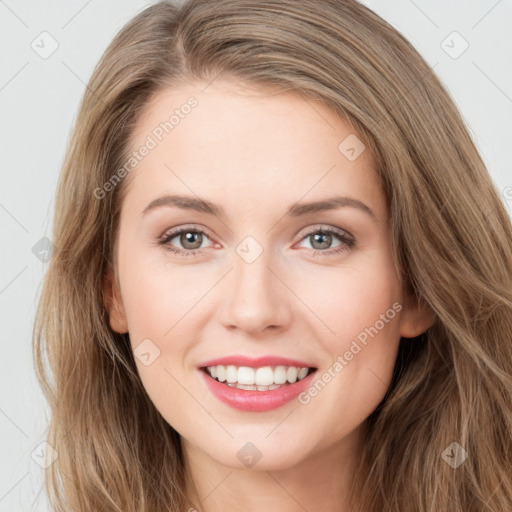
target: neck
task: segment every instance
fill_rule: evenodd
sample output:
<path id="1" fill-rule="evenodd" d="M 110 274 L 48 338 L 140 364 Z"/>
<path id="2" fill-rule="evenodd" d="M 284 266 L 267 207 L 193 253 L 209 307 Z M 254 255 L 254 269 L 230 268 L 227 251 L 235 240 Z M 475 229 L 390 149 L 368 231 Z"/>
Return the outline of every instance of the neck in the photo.
<path id="1" fill-rule="evenodd" d="M 181 439 L 185 462 L 186 486 L 186 496 L 199 512 L 211 512 L 226 509 L 239 510 L 242 503 L 244 512 L 258 512 L 262 510 L 278 510 L 282 512 L 297 512 L 307 510 L 337 510 L 344 512 L 351 512 L 351 490 L 356 470 L 360 460 L 362 431 L 359 427 L 337 443 L 314 452 L 293 466 L 275 470 L 241 469 L 228 467 L 218 463 L 204 452 L 184 439 Z"/>

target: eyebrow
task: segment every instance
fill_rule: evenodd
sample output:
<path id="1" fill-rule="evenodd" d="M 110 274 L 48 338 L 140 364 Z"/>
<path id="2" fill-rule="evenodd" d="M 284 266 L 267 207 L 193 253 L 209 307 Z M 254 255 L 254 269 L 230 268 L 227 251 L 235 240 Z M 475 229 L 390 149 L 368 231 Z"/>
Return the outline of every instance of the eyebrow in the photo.
<path id="1" fill-rule="evenodd" d="M 216 216 L 220 218 L 226 218 L 225 210 L 220 206 L 204 199 L 197 197 L 182 195 L 165 195 L 154 200 L 149 203 L 142 212 L 142 216 L 155 209 L 163 207 L 175 207 L 183 209 L 191 210 Z M 372 209 L 364 203 L 355 198 L 344 196 L 337 196 L 313 202 L 301 203 L 294 203 L 288 209 L 285 215 L 290 215 L 296 217 L 318 212 L 338 209 L 344 207 L 352 207 L 364 212 L 377 221 L 376 215 Z"/>

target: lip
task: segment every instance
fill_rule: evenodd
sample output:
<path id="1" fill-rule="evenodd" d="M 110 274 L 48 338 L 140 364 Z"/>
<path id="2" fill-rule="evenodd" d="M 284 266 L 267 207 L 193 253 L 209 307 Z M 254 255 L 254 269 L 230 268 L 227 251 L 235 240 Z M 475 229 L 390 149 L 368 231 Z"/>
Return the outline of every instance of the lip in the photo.
<path id="1" fill-rule="evenodd" d="M 273 410 L 290 402 L 308 387 L 317 371 L 314 371 L 301 380 L 273 390 L 263 391 L 241 390 L 219 382 L 211 377 L 205 369 L 200 368 L 199 372 L 210 391 L 222 402 L 236 409 L 251 412 L 261 412 Z"/>
<path id="2" fill-rule="evenodd" d="M 276 356 L 264 356 L 256 358 L 251 358 L 246 356 L 236 355 L 232 355 L 206 361 L 199 364 L 197 368 L 203 368 L 208 366 L 225 365 L 243 366 L 255 368 L 266 366 L 295 366 L 299 368 L 316 368 L 315 365 L 303 361 Z"/>

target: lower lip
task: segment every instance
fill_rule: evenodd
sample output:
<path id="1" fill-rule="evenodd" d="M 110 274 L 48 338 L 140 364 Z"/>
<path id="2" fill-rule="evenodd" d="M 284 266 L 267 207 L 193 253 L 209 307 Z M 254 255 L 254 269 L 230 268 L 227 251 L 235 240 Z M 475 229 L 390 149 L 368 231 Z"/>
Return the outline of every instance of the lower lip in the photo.
<path id="1" fill-rule="evenodd" d="M 316 371 L 314 371 L 303 379 L 292 384 L 289 384 L 273 390 L 263 391 L 242 390 L 237 388 L 231 387 L 212 378 L 203 370 L 199 370 L 211 392 L 222 402 L 234 408 L 245 411 L 256 412 L 260 412 L 272 410 L 284 405 L 295 398 L 308 387 Z"/>

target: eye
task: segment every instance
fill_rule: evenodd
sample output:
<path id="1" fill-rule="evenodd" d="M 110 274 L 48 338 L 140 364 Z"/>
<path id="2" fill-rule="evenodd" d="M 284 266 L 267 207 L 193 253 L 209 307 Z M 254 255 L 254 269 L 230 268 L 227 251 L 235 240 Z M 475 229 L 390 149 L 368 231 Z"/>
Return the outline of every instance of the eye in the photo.
<path id="1" fill-rule="evenodd" d="M 322 254 L 326 256 L 341 253 L 350 249 L 355 246 L 355 238 L 347 232 L 329 227 L 316 226 L 303 236 L 302 240 L 309 240 L 312 247 L 314 256 Z M 333 242 L 333 239 L 340 241 L 339 245 L 333 250 L 328 251 Z"/>
<path id="2" fill-rule="evenodd" d="M 184 256 L 193 256 L 203 252 L 200 248 L 205 238 L 209 238 L 206 232 L 200 228 L 192 227 L 186 227 L 166 233 L 158 239 L 158 244 L 164 246 L 165 249 Z M 182 245 L 183 249 L 172 246 L 170 241 L 177 239 L 178 243 Z"/>
<path id="3" fill-rule="evenodd" d="M 339 254 L 352 248 L 355 244 L 355 240 L 353 236 L 344 231 L 329 227 L 316 226 L 304 235 L 301 240 L 311 240 L 311 243 L 314 256 L 320 255 L 325 256 Z M 182 227 L 182 228 L 170 231 L 158 238 L 158 244 L 162 246 L 169 251 L 184 256 L 194 256 L 203 252 L 202 245 L 205 239 L 209 239 L 207 232 L 202 229 L 195 227 Z M 332 244 L 334 239 L 340 242 L 333 250 L 327 250 Z M 182 248 L 180 248 L 171 243 L 175 238 Z"/>

